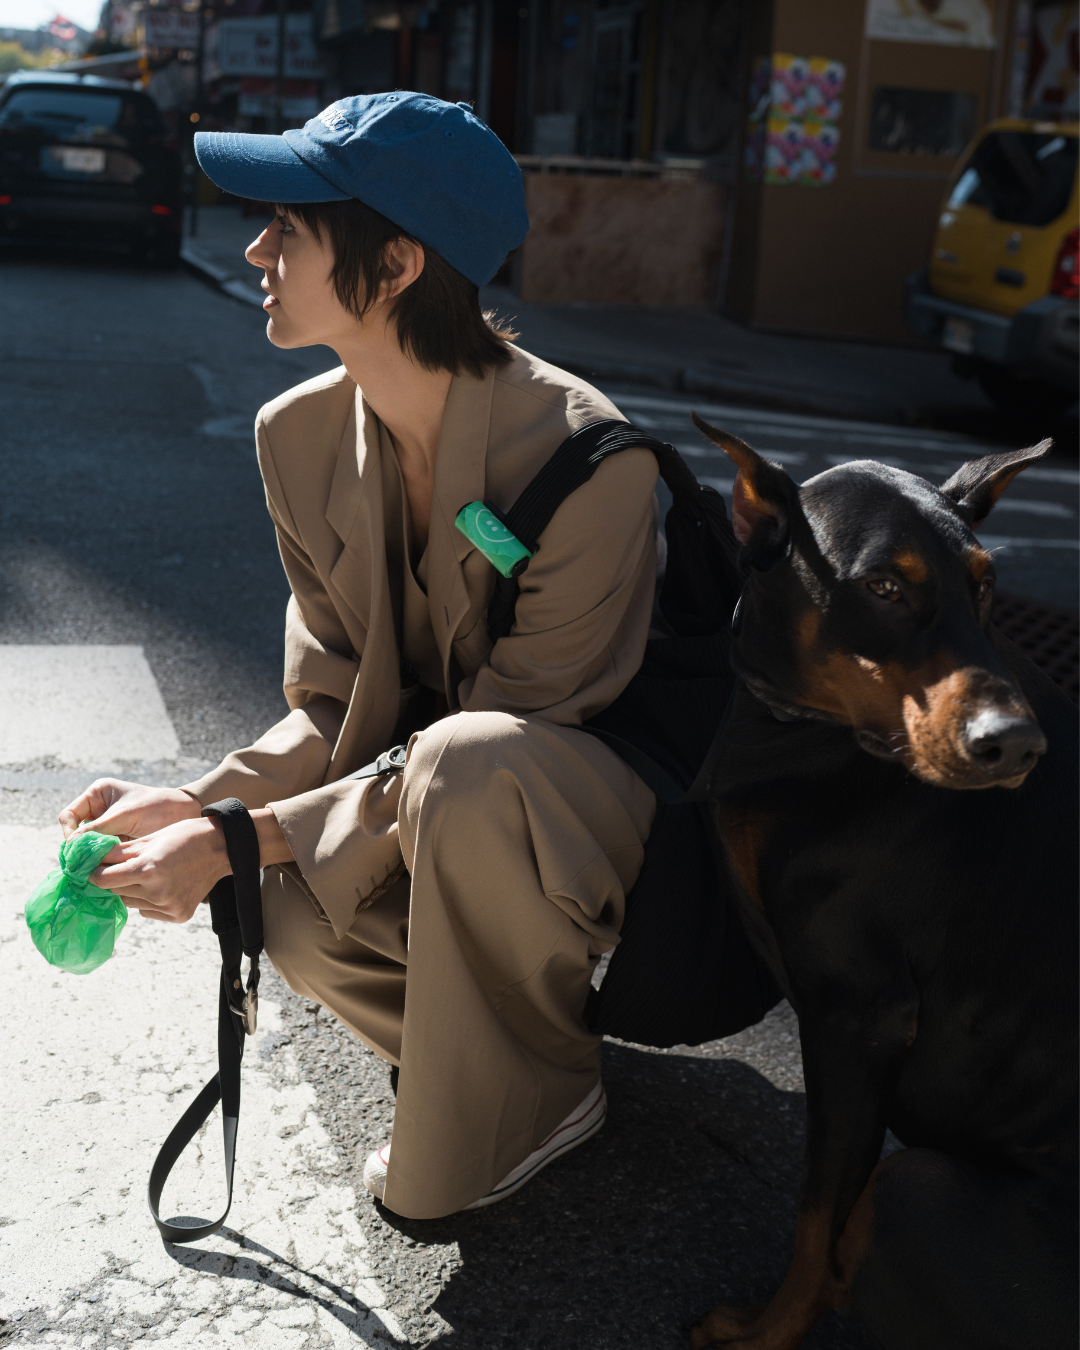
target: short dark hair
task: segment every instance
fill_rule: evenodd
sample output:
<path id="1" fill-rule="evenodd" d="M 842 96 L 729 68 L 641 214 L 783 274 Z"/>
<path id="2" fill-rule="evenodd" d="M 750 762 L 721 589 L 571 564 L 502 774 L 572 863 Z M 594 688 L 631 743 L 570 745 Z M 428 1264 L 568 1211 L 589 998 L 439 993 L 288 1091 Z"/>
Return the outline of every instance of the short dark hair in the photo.
<path id="1" fill-rule="evenodd" d="M 335 259 L 331 277 L 337 300 L 360 320 L 375 302 L 381 283 L 391 277 L 387 265 L 387 246 L 400 237 L 424 248 L 425 264 L 421 275 L 393 299 L 391 311 L 401 349 L 428 370 L 446 369 L 455 375 L 465 371 L 481 379 L 489 368 L 507 363 L 513 358 L 508 343 L 517 335 L 503 325 L 497 326 L 494 311 L 481 311 L 477 286 L 415 237 L 361 201 L 352 199 L 348 201 L 277 205 L 276 212 L 300 221 L 319 239 L 328 238 Z"/>

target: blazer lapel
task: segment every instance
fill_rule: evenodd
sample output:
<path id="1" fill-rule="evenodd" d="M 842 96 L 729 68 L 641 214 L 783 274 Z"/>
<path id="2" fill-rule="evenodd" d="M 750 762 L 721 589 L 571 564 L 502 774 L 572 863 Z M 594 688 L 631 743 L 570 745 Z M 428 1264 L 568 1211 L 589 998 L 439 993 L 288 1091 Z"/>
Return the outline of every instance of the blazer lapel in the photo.
<path id="1" fill-rule="evenodd" d="M 329 582 L 335 602 L 355 615 L 365 631 L 360 664 L 351 699 L 326 776 L 330 783 L 387 748 L 396 721 L 400 690 L 400 658 L 387 565 L 379 423 L 358 392 L 352 447 L 342 447 L 325 518 L 343 541 L 342 552 L 330 573 Z"/>
<path id="2" fill-rule="evenodd" d="M 456 706 L 456 680 L 451 671 L 452 645 L 460 624 L 471 605 L 462 564 L 475 547 L 453 524 L 463 505 L 485 497 L 487 451 L 494 376 L 491 372 L 483 380 L 467 375 L 456 376 L 450 385 L 437 454 L 428 543 L 428 600 L 432 627 L 442 660 L 445 689 L 451 707 Z"/>
<path id="3" fill-rule="evenodd" d="M 366 633 L 370 623 L 370 588 L 385 568 L 383 544 L 381 474 L 378 421 L 357 389 L 354 410 L 344 431 L 325 516 L 328 522 L 344 546 L 330 573 L 329 581 L 341 603 L 357 618 Z M 378 535 L 372 534 L 377 524 Z"/>

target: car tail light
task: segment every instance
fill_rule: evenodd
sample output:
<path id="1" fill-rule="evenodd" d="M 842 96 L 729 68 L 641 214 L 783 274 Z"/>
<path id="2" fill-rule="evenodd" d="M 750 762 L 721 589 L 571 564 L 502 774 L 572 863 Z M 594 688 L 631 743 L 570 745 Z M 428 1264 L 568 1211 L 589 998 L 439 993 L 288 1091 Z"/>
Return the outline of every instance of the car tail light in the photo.
<path id="1" fill-rule="evenodd" d="M 1078 269 L 1080 262 L 1080 229 L 1074 229 L 1063 241 L 1054 270 L 1050 293 L 1068 299 L 1077 299 L 1080 295 Z"/>
<path id="2" fill-rule="evenodd" d="M 160 204 L 151 205 L 151 213 L 160 216 L 169 216 L 173 214 L 173 208 L 169 206 Z"/>
<path id="3" fill-rule="evenodd" d="M 0 206 L 6 206 L 12 204 L 13 199 L 11 195 L 0 195 Z"/>

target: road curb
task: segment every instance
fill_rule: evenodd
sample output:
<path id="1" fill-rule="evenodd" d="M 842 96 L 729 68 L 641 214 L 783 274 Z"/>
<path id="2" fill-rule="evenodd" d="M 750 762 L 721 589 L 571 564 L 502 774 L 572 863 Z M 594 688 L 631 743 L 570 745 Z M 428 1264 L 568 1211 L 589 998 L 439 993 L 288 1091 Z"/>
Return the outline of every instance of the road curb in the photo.
<path id="1" fill-rule="evenodd" d="M 903 405 L 884 405 L 799 387 L 781 387 L 736 381 L 703 368 L 612 360 L 587 353 L 533 347 L 532 354 L 560 368 L 594 381 L 647 386 L 672 392 L 700 395 L 716 401 L 761 409 L 891 425 L 918 425 L 918 409 Z M 197 242 L 185 241 L 181 249 L 181 261 L 193 272 L 225 294 L 261 310 L 266 295 L 202 252 Z"/>
<path id="2" fill-rule="evenodd" d="M 790 389 L 740 383 L 700 368 L 626 362 L 574 351 L 560 351 L 533 347 L 533 355 L 572 373 L 594 381 L 647 386 L 672 392 L 698 394 L 717 401 L 756 408 L 897 425 L 913 425 L 917 421 L 916 410 L 901 406 L 884 407 L 859 400 L 831 397 L 812 390 Z M 261 311 L 266 295 L 202 252 L 197 243 L 186 239 L 181 249 L 181 260 L 190 270 L 222 292 Z"/>
<path id="3" fill-rule="evenodd" d="M 184 241 L 180 254 L 181 260 L 189 269 L 224 293 L 250 306 L 261 309 L 266 297 L 262 291 L 237 278 L 230 270 L 221 266 L 203 253 L 195 243 Z"/>
<path id="4" fill-rule="evenodd" d="M 646 385 L 667 391 L 701 395 L 719 402 L 769 410 L 891 425 L 918 425 L 917 409 L 903 405 L 884 405 L 857 399 L 840 397 L 804 388 L 786 388 L 740 382 L 701 368 L 648 365 L 595 358 L 581 352 L 560 352 L 549 349 L 531 348 L 534 355 L 572 373 L 594 381 Z"/>

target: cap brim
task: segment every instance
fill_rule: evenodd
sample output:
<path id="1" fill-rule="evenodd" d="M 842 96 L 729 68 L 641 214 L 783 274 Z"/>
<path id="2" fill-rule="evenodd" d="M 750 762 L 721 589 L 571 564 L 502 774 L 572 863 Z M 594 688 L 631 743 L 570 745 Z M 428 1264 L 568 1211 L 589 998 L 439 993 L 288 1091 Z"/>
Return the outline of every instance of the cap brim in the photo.
<path id="1" fill-rule="evenodd" d="M 255 134 L 198 132 L 195 137 L 195 153 L 201 168 L 218 187 L 238 197 L 267 202 L 300 203 L 349 200 L 348 194 L 342 192 L 303 161 L 281 136 Z"/>

